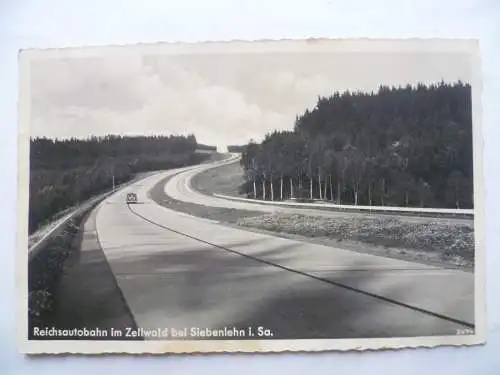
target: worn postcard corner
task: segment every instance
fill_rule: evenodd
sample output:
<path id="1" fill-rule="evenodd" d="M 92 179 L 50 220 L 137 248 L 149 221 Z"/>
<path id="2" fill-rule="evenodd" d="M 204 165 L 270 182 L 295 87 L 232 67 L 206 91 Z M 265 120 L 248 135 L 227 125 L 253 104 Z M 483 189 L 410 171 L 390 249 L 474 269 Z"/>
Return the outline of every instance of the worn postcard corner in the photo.
<path id="1" fill-rule="evenodd" d="M 269 353 L 385 350 L 480 345 L 486 342 L 484 211 L 479 43 L 473 39 L 321 39 L 144 44 L 102 47 L 78 47 L 42 50 L 29 49 L 19 52 L 18 223 L 17 288 L 18 345 L 21 352 L 32 355 Z"/>

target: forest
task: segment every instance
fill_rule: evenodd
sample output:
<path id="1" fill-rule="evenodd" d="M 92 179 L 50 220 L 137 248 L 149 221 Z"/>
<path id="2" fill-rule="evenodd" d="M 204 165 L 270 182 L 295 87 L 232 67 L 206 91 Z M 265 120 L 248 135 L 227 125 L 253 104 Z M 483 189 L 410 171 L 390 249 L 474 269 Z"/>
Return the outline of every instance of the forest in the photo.
<path id="1" fill-rule="evenodd" d="M 246 147 L 246 145 L 228 145 L 227 148 L 229 153 L 241 153 L 245 151 Z"/>
<path id="2" fill-rule="evenodd" d="M 30 167 L 29 230 L 30 234 L 68 208 L 78 204 L 93 196 L 111 189 L 114 181 L 115 186 L 130 180 L 138 173 L 180 167 L 201 162 L 208 155 L 196 153 L 197 149 L 213 150 L 212 146 L 198 144 L 194 135 L 182 136 L 151 136 L 129 137 L 110 135 L 103 137 L 91 137 L 87 139 L 77 139 L 57 140 L 45 138 L 32 138 L 30 144 Z"/>
<path id="3" fill-rule="evenodd" d="M 240 191 L 252 198 L 271 200 L 297 199 L 302 200 L 324 200 L 347 205 L 453 208 L 462 209 L 473 209 L 473 167 L 471 93 L 470 85 L 460 81 L 451 83 L 442 82 L 426 85 L 422 84 L 395 87 L 381 86 L 374 92 L 336 92 L 328 97 L 319 97 L 315 107 L 297 116 L 292 130 L 274 131 L 267 134 L 261 144 L 251 140 L 242 151 L 241 164 L 245 172 L 245 181 Z"/>
<path id="4" fill-rule="evenodd" d="M 215 151 L 213 152 L 217 151 L 217 147 L 215 146 L 207 145 L 198 143 L 197 148 L 198 150 Z"/>

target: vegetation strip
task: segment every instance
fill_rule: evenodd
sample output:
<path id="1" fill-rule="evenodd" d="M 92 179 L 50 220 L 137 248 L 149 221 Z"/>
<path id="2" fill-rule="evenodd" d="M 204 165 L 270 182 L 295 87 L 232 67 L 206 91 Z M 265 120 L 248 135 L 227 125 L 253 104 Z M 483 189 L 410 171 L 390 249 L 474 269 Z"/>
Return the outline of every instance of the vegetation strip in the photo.
<path id="1" fill-rule="evenodd" d="M 28 263 L 28 318 L 29 338 L 32 339 L 33 331 L 33 327 L 45 327 L 49 326 L 53 323 L 52 319 L 55 307 L 57 303 L 57 290 L 63 274 L 63 270 L 66 262 L 71 253 L 75 250 L 74 241 L 82 223 L 87 215 L 99 202 L 96 202 L 85 210 L 74 216 L 64 223 L 60 231 L 56 236 L 52 236 L 44 245 L 43 251 L 39 251 Z"/>
<path id="2" fill-rule="evenodd" d="M 240 218 L 237 222 L 238 226 L 262 229 L 273 232 L 291 234 L 314 238 L 323 238 L 341 241 L 346 240 L 357 241 L 372 245 L 387 247 L 399 248 L 403 252 L 407 250 L 415 250 L 419 252 L 437 255 L 440 261 L 459 267 L 474 268 L 474 229 L 469 225 L 450 224 L 442 221 L 416 223 L 406 222 L 400 219 L 380 216 L 350 217 L 338 217 L 332 218 L 311 216 L 296 214 L 277 213 L 255 217 Z"/>

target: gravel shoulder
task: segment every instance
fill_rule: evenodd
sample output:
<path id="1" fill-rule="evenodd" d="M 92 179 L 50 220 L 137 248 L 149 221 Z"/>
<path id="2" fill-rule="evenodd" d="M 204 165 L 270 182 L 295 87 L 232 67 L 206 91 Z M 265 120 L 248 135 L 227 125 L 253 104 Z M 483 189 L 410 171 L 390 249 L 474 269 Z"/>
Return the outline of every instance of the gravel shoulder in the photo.
<path id="1" fill-rule="evenodd" d="M 316 216 L 278 212 L 270 214 L 254 211 L 211 207 L 178 201 L 167 196 L 164 192 L 164 185 L 173 177 L 168 177 L 157 184 L 150 192 L 150 197 L 159 204 L 170 209 L 200 217 L 218 221 L 223 225 L 311 243 L 319 243 L 327 246 L 392 258 L 411 261 L 424 264 L 473 272 L 474 268 L 474 227 L 472 221 L 468 221 L 421 218 L 417 221 L 410 217 L 393 217 L 381 215 L 356 215 Z M 197 183 L 192 186 L 199 191 L 205 192 L 215 187 L 218 192 L 225 188 L 229 190 L 228 178 L 221 178 L 222 182 L 217 182 L 219 176 L 225 176 L 226 166 L 196 175 Z M 207 182 L 208 175 L 212 177 L 212 185 L 204 185 L 203 190 L 198 186 Z"/>

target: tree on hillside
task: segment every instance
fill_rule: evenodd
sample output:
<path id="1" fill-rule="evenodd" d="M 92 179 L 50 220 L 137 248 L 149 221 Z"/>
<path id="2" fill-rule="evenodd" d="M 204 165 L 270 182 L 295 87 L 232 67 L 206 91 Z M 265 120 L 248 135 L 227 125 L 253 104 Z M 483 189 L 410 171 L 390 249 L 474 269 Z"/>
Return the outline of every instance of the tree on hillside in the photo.
<path id="1" fill-rule="evenodd" d="M 102 137 L 91 137 L 87 139 L 75 139 L 57 140 L 45 138 L 32 138 L 30 144 L 30 184 L 29 207 L 29 233 L 33 232 L 42 224 L 52 219 L 66 209 L 79 204 L 93 196 L 109 190 L 113 187 L 129 180 L 137 173 L 179 167 L 199 162 L 207 156 L 194 153 L 198 147 L 195 135 L 181 136 L 154 136 L 132 137 L 110 135 Z"/>
<path id="2" fill-rule="evenodd" d="M 263 182 L 261 191 L 254 191 L 253 195 L 262 198 L 267 185 L 268 190 L 266 198 L 281 199 L 292 196 L 335 201 L 340 204 L 378 205 L 467 208 L 473 208 L 473 182 L 471 92 L 470 85 L 459 81 L 452 84 L 441 82 L 436 84 L 398 87 L 381 86 L 377 92 L 337 92 L 329 97 L 319 97 L 314 109 L 307 109 L 297 117 L 292 131 L 275 131 L 268 133 L 261 144 L 252 143 L 243 149 L 243 158 L 253 158 L 255 164 L 242 163 L 245 170 L 259 171 Z M 247 179 L 255 179 L 256 173 L 246 173 Z M 279 186 L 279 194 L 274 194 L 274 186 Z M 246 183 L 243 189 L 248 191 L 250 184 Z"/>

